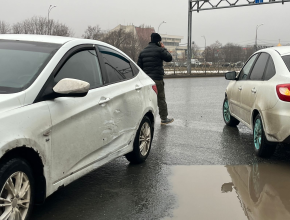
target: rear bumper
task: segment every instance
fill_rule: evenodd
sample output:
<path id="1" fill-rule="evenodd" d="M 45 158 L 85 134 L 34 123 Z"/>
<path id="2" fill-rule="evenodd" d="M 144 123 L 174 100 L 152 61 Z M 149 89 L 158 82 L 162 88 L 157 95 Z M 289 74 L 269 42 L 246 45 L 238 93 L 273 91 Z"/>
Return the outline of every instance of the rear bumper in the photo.
<path id="1" fill-rule="evenodd" d="M 279 100 L 275 106 L 274 108 L 268 110 L 262 111 L 262 114 L 265 131 L 266 136 L 268 140 L 268 141 L 277 142 L 290 142 L 290 103 L 281 101 Z"/>

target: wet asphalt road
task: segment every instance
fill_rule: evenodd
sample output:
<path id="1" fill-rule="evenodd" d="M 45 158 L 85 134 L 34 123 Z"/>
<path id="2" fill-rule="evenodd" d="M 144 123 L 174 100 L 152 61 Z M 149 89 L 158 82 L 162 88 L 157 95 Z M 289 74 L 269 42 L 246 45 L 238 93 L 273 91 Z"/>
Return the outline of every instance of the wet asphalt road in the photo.
<path id="1" fill-rule="evenodd" d="M 252 133 L 246 126 L 240 125 L 236 128 L 225 127 L 221 110 L 225 89 L 228 83 L 223 77 L 165 79 L 166 92 L 169 114 L 176 120 L 169 126 L 160 126 L 159 116 L 157 119 L 154 138 L 150 155 L 146 162 L 141 165 L 130 165 L 125 158 L 119 158 L 80 179 L 55 193 L 47 199 L 44 205 L 35 207 L 32 219 L 42 220 L 79 219 L 85 220 L 96 219 L 160 219 L 172 216 L 172 211 L 176 206 L 177 202 L 174 194 L 172 194 L 168 178 L 171 174 L 171 167 L 177 165 L 247 165 L 257 163 L 290 163 L 290 153 L 285 146 L 281 145 L 271 159 L 259 159 L 254 156 L 253 149 Z"/>

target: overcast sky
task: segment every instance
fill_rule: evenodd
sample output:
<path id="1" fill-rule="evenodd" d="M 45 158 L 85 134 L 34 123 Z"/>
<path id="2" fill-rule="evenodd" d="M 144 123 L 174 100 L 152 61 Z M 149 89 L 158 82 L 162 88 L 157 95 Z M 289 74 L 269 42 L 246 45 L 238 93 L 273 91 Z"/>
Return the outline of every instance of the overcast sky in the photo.
<path id="1" fill-rule="evenodd" d="M 187 43 L 187 34 L 188 0 L 84 0 L 1 0 L 0 15 L 0 19 L 12 24 L 34 16 L 43 16 L 47 17 L 48 8 L 50 4 L 58 6 L 50 12 L 50 18 L 54 19 L 69 26 L 74 32 L 76 37 L 81 37 L 88 25 L 98 25 L 105 30 L 111 29 L 115 27 L 119 24 L 133 24 L 136 26 L 143 24 L 154 26 L 156 33 L 159 25 L 162 21 L 168 22 L 160 26 L 160 33 L 174 35 L 184 36 L 183 43 Z M 230 42 L 243 45 L 250 44 L 254 44 L 256 30 L 256 26 L 263 23 L 264 25 L 258 28 L 258 43 L 264 44 L 271 43 L 278 44 L 280 38 L 282 44 L 290 44 L 290 30 L 289 26 L 290 10 L 290 3 L 276 4 L 215 10 L 197 12 L 193 12 L 193 35 L 192 39 L 198 46 L 204 47 L 205 40 L 200 36 L 205 36 L 206 40 L 207 46 L 218 40 L 223 44 Z"/>

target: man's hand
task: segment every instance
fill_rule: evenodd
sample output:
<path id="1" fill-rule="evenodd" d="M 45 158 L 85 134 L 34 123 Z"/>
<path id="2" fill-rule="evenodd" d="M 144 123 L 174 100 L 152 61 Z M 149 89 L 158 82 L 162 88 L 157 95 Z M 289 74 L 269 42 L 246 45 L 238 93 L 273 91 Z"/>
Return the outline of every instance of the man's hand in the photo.
<path id="1" fill-rule="evenodd" d="M 164 45 L 161 41 L 160 43 L 161 47 L 164 48 L 166 47 Z"/>

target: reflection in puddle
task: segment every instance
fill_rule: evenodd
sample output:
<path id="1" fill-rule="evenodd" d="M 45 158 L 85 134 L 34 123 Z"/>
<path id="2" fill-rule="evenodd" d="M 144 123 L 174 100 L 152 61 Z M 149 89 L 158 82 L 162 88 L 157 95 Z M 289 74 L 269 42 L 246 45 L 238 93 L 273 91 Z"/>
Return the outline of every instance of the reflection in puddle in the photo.
<path id="1" fill-rule="evenodd" d="M 173 192 L 176 196 L 177 200 L 177 204 L 172 216 L 164 219 L 220 219 L 224 220 L 253 219 L 257 220 L 290 219 L 290 165 L 256 164 L 253 165 L 223 166 L 176 166 L 172 167 L 172 176 L 169 178 L 171 183 Z"/>

